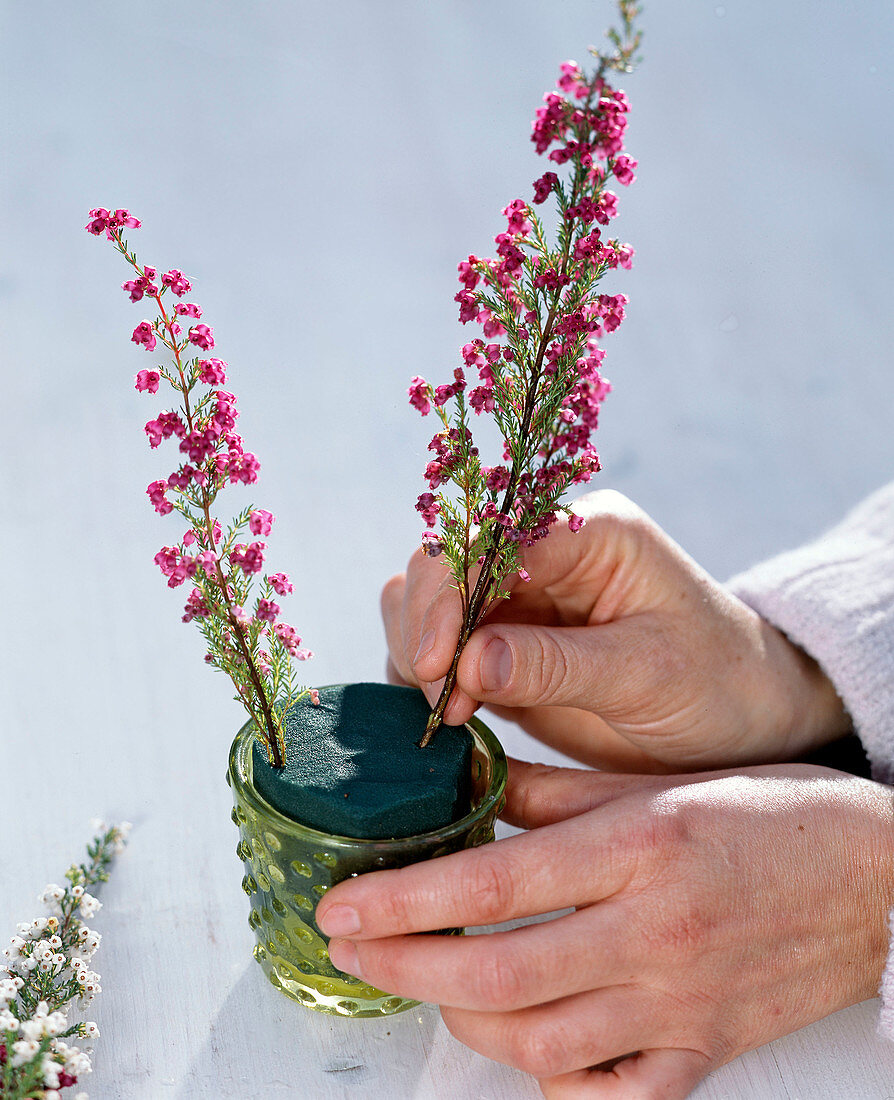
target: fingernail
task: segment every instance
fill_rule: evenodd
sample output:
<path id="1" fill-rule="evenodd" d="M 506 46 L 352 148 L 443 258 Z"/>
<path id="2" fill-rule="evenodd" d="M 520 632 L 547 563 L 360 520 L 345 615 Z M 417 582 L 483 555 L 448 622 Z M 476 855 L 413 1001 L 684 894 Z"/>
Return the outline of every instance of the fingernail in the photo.
<path id="1" fill-rule="evenodd" d="M 334 937 L 349 936 L 359 933 L 361 929 L 359 914 L 354 908 L 343 904 L 336 904 L 327 910 L 323 916 L 318 922 L 320 928 L 326 936 Z"/>
<path id="2" fill-rule="evenodd" d="M 423 634 L 416 654 L 414 660 L 414 665 L 429 654 L 433 647 L 435 639 L 435 633 L 434 629 L 430 629 Z"/>
<path id="3" fill-rule="evenodd" d="M 509 646 L 501 638 L 494 638 L 486 644 L 481 656 L 479 666 L 479 673 L 483 690 L 490 692 L 495 692 L 504 688 L 509 681 L 512 671 L 512 654 Z"/>
<path id="4" fill-rule="evenodd" d="M 329 949 L 329 956 L 332 963 L 335 968 L 356 977 L 361 977 L 357 950 L 354 944 L 346 939 L 330 942 Z"/>

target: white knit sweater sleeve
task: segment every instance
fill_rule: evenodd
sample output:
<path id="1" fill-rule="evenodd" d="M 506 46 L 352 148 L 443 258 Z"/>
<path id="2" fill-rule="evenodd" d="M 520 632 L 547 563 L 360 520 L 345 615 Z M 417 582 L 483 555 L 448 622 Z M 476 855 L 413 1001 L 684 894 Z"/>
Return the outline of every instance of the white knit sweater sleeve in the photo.
<path id="1" fill-rule="evenodd" d="M 894 482 L 870 496 L 833 529 L 812 543 L 758 565 L 730 580 L 728 588 L 811 655 L 830 678 L 847 708 L 870 761 L 874 779 L 894 786 Z M 880 1033 L 894 1042 L 894 909 L 890 916 L 891 946 L 881 988 Z"/>

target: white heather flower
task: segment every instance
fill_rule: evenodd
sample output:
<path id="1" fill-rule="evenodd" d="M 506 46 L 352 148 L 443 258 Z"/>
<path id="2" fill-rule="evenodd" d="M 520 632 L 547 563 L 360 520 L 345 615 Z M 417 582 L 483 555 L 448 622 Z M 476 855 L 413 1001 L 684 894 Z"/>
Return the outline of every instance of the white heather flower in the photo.
<path id="1" fill-rule="evenodd" d="M 52 1089 L 56 1089 L 59 1084 L 59 1077 L 63 1067 L 58 1063 L 50 1052 L 45 1053 L 41 1063 L 41 1070 L 43 1077 L 45 1087 Z"/>
<path id="2" fill-rule="evenodd" d="M 12 1044 L 12 1055 L 9 1060 L 12 1067 L 18 1067 L 23 1065 L 32 1060 L 39 1050 L 39 1043 L 32 1040 L 18 1040 Z"/>
<path id="3" fill-rule="evenodd" d="M 31 921 L 23 922 L 17 923 L 16 928 L 17 936 L 27 936 L 30 934 L 31 926 Z"/>
<path id="4" fill-rule="evenodd" d="M 10 978 L 0 979 L 0 1003 L 7 1004 L 16 997 L 18 988 L 15 979 Z"/>
<path id="5" fill-rule="evenodd" d="M 53 948 L 57 950 L 63 946 L 61 938 L 57 935 L 53 933 L 46 942 Z"/>
<path id="6" fill-rule="evenodd" d="M 85 1032 L 85 1036 L 89 1038 L 96 1038 L 100 1037 L 100 1031 L 96 1023 L 92 1021 L 88 1021 L 83 1024 Z"/>
<path id="7" fill-rule="evenodd" d="M 98 911 L 101 907 L 101 902 L 85 891 L 80 901 L 80 913 L 86 919 L 91 919 Z"/>
<path id="8" fill-rule="evenodd" d="M 58 1090 L 54 1089 L 49 1089 L 44 1092 L 44 1100 L 62 1100 L 62 1094 Z"/>
<path id="9" fill-rule="evenodd" d="M 73 897 L 78 898 L 82 897 L 85 891 L 83 886 L 79 885 L 75 885 L 70 888 L 70 892 Z"/>
<path id="10" fill-rule="evenodd" d="M 108 832 L 108 825 L 103 819 L 97 818 L 92 818 L 89 823 L 92 831 L 95 834 L 104 834 Z"/>
<path id="11" fill-rule="evenodd" d="M 29 933 L 32 938 L 39 938 L 47 928 L 49 922 L 47 917 L 34 918 L 30 925 L 30 931 Z"/>
<path id="12" fill-rule="evenodd" d="M 38 900 L 43 904 L 49 904 L 53 902 L 58 902 L 62 900 L 65 894 L 65 889 L 57 884 L 52 883 L 47 885 L 42 893 L 38 896 Z"/>
<path id="13" fill-rule="evenodd" d="M 16 1031 L 19 1026 L 19 1022 L 16 1016 L 6 1008 L 0 1010 L 0 1031 Z"/>

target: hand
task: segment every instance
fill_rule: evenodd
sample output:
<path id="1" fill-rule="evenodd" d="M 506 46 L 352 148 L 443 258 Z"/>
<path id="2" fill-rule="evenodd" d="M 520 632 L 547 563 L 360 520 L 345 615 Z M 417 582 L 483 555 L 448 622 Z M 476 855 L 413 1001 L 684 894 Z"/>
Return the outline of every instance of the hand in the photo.
<path id="1" fill-rule="evenodd" d="M 424 863 L 349 879 L 328 892 L 317 908 L 317 922 L 332 938 L 329 953 L 336 966 L 394 994 L 439 1003 L 449 1031 L 474 1050 L 537 1076 L 546 1097 L 684 1098 L 704 1075 L 740 1054 L 876 993 L 887 949 L 886 914 L 894 893 L 894 821 L 890 788 L 822 768 L 791 765 L 673 777 L 610 775 L 512 762 L 506 817 L 532 832 Z M 574 906 L 574 913 L 510 931 L 462 937 L 412 935 L 441 927 L 491 924 Z M 610 1069 L 590 1068 L 638 1052 Z"/>
<path id="2" fill-rule="evenodd" d="M 586 527 L 574 535 L 563 522 L 523 556 L 531 582 L 516 582 L 510 595 L 472 636 L 458 665 L 458 684 L 444 718 L 456 725 L 468 719 L 479 701 L 517 721 L 533 735 L 581 761 L 604 769 L 658 772 L 794 759 L 849 731 L 849 719 L 831 684 L 813 660 L 711 578 L 632 502 L 612 491 L 599 491 L 575 501 L 575 511 L 586 519 Z M 442 560 L 416 553 L 405 574 L 392 578 L 383 590 L 382 605 L 390 654 L 389 677 L 393 682 L 418 683 L 434 704 L 453 656 L 460 623 L 460 601 Z"/>

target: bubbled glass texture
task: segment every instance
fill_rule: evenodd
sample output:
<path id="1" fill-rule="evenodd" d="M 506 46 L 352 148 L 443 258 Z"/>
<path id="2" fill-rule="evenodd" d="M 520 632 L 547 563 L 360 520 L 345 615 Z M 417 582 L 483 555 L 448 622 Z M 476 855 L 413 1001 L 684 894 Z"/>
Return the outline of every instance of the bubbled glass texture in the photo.
<path id="1" fill-rule="evenodd" d="M 261 797 L 252 784 L 252 755 L 253 727 L 248 723 L 238 734 L 231 749 L 227 779 L 234 796 L 233 820 L 241 835 L 235 852 L 245 867 L 242 886 L 250 901 L 249 923 L 258 939 L 253 954 L 272 984 L 288 996 L 317 1011 L 348 1017 L 383 1017 L 411 1007 L 418 1002 L 388 994 L 336 969 L 329 960 L 327 940 L 315 923 L 316 904 L 329 888 L 348 877 L 373 870 L 394 868 L 486 843 L 494 839 L 494 821 L 503 804 L 507 771 L 506 758 L 493 733 L 475 717 L 467 725 L 473 737 L 473 810 L 461 820 L 433 832 L 389 840 L 361 840 L 326 834 L 307 827 L 279 813 Z"/>

